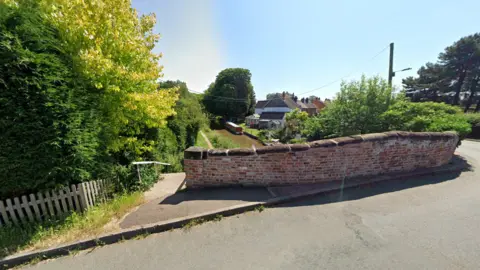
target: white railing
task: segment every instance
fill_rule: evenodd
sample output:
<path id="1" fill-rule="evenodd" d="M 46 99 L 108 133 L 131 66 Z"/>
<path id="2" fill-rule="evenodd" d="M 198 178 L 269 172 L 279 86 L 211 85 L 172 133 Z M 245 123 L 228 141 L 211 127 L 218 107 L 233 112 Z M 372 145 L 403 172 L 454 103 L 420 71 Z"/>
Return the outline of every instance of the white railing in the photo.
<path id="1" fill-rule="evenodd" d="M 162 165 L 169 166 L 172 164 L 162 162 L 154 161 L 135 161 L 137 162 L 132 162 L 133 165 L 136 165 L 137 175 L 140 183 L 141 181 L 142 183 L 140 169 L 139 165 L 144 165 L 153 164 L 155 167 L 156 173 L 158 176 L 158 169 L 156 165 Z"/>
<path id="2" fill-rule="evenodd" d="M 63 189 L 40 192 L 26 196 L 16 197 L 12 199 L 0 200 L 0 226 L 11 225 L 17 225 L 24 223 L 37 221 L 41 222 L 49 218 L 58 217 L 74 211 L 80 212 L 93 206 L 98 203 L 106 201 L 110 194 L 111 190 L 110 184 L 104 180 L 98 180 L 96 181 L 84 182 L 77 185 L 72 185 Z"/>

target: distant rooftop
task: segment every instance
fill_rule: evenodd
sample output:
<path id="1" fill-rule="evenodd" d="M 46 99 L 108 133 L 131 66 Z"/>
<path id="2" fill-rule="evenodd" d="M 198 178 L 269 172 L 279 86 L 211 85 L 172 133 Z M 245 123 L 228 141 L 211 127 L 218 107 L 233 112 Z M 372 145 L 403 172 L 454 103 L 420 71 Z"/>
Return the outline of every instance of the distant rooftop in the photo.
<path id="1" fill-rule="evenodd" d="M 255 107 L 255 108 L 260 109 L 265 107 L 265 105 L 270 101 L 268 100 L 261 100 L 259 101 L 258 101 Z"/>
<path id="2" fill-rule="evenodd" d="M 260 115 L 260 119 L 278 120 L 282 120 L 284 118 L 285 114 L 285 112 L 264 112 Z"/>
<path id="3" fill-rule="evenodd" d="M 279 98 L 275 98 L 275 99 L 268 100 L 267 104 L 263 107 L 265 108 L 280 107 L 289 107 L 285 102 L 283 99 Z"/>

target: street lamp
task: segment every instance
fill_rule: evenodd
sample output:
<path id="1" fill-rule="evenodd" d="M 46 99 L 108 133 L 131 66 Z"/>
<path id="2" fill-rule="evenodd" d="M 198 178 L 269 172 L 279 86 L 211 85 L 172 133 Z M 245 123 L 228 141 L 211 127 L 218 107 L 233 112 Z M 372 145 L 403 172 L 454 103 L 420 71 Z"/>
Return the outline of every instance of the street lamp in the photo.
<path id="1" fill-rule="evenodd" d="M 392 72 L 392 77 L 394 77 L 396 73 L 397 72 L 401 72 L 410 70 L 413 68 L 408 67 L 410 68 L 407 68 L 400 70 Z"/>

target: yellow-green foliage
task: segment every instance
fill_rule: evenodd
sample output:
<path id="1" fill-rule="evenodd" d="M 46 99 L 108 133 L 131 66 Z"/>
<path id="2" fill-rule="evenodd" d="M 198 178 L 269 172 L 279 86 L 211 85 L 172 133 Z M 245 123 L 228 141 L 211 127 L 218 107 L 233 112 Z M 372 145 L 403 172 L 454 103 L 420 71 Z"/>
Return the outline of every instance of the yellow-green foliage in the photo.
<path id="1" fill-rule="evenodd" d="M 177 98 L 176 89 L 163 89 L 159 91 L 157 87 L 157 81 L 161 76 L 162 67 L 157 63 L 162 54 L 156 54 L 151 51 L 160 36 L 152 31 L 156 21 L 154 14 L 139 16 L 136 10 L 131 7 L 130 1 L 118 0 L 89 0 L 81 1 L 59 0 L 39 0 L 39 5 L 46 18 L 58 29 L 62 40 L 61 45 L 66 52 L 73 56 L 74 65 L 84 78 L 97 88 L 98 92 L 102 94 L 100 107 L 103 111 L 104 121 L 104 131 L 107 141 L 107 150 L 117 152 L 126 149 L 138 155 L 151 151 L 155 146 L 155 142 L 149 141 L 138 136 L 144 127 L 151 128 L 165 126 L 167 118 L 175 113 L 173 107 Z"/>
<path id="2" fill-rule="evenodd" d="M 158 62 L 161 56 L 152 51 L 160 36 L 152 31 L 155 24 L 154 14 L 139 16 L 128 0 L 29 0 L 1 2 L 1 38 L 0 42 L 2 74 L 2 90 L 5 96 L 0 96 L 1 101 L 16 101 L 7 107 L 14 108 L 1 113 L 8 113 L 1 127 L 2 132 L 16 126 L 24 132 L 13 134 L 19 138 L 8 141 L 5 145 L 13 151 L 8 155 L 0 156 L 0 161 L 12 159 L 11 153 L 16 154 L 25 166 L 20 170 L 8 165 L 18 179 L 6 179 L 13 183 L 22 183 L 23 179 L 31 179 L 26 174 L 22 176 L 23 169 L 35 171 L 31 164 L 39 164 L 47 173 L 38 175 L 34 182 L 44 181 L 38 185 L 25 182 L 24 187 L 14 187 L 11 192 L 0 192 L 0 196 L 82 181 L 108 174 L 113 171 L 110 165 L 127 165 L 136 160 L 148 159 L 158 156 L 159 142 L 153 133 L 166 126 L 169 118 L 175 115 L 174 107 L 178 98 L 178 87 L 158 88 L 158 82 L 162 69 Z M 40 149 L 49 147 L 43 157 L 33 152 L 32 144 Z M 22 115 L 23 108 L 34 118 L 24 115 L 26 120 L 21 123 L 14 121 Z M 33 133 L 48 130 L 45 137 Z M 15 152 L 14 145 L 22 151 Z"/>

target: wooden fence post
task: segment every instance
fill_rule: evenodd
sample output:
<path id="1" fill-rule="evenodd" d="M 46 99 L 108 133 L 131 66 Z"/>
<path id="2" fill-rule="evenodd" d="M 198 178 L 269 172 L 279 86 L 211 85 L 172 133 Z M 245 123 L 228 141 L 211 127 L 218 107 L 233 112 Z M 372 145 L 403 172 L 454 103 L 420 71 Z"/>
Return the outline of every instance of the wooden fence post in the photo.
<path id="1" fill-rule="evenodd" d="M 0 201 L 0 213 L 3 219 L 4 224 L 7 225 L 11 225 L 11 223 L 9 219 L 8 218 L 5 206 L 4 205 L 3 201 Z"/>
<path id="2" fill-rule="evenodd" d="M 81 209 L 79 210 L 83 211 L 89 208 L 89 203 L 88 203 L 85 185 L 85 183 L 80 183 L 79 185 L 78 183 L 79 197 L 80 197 Z"/>

